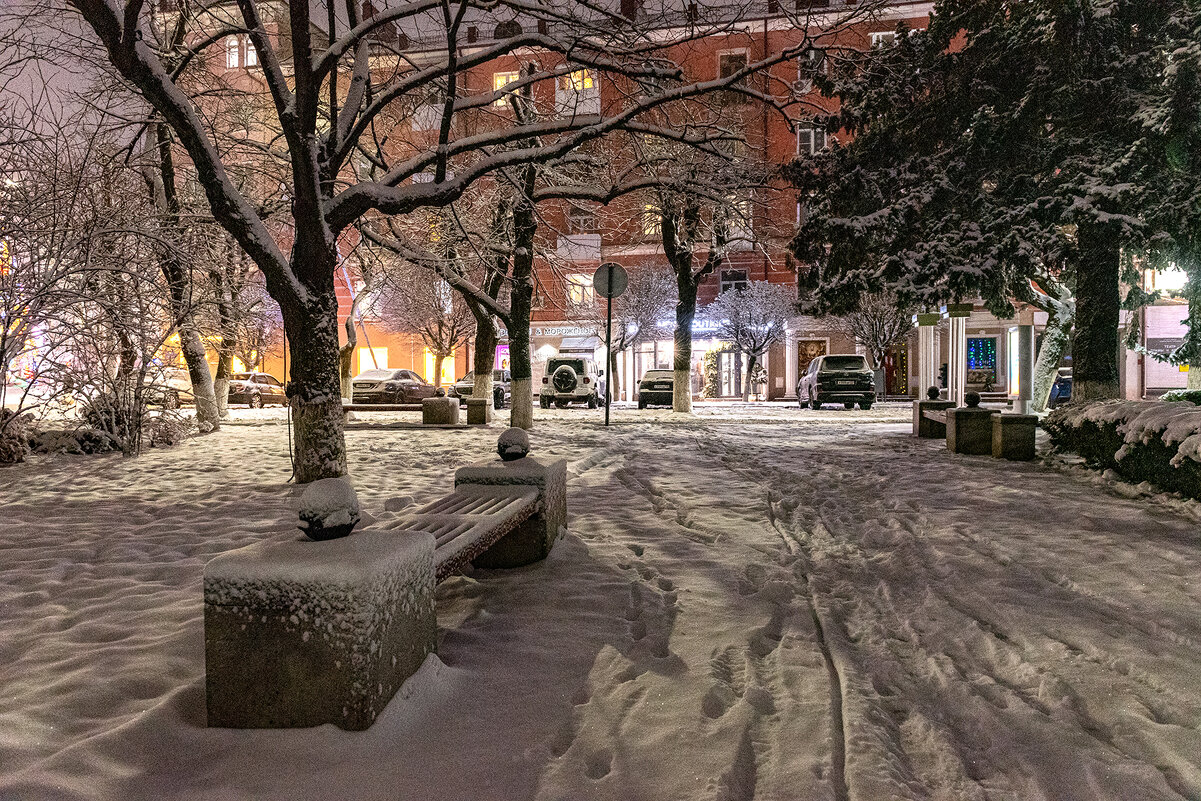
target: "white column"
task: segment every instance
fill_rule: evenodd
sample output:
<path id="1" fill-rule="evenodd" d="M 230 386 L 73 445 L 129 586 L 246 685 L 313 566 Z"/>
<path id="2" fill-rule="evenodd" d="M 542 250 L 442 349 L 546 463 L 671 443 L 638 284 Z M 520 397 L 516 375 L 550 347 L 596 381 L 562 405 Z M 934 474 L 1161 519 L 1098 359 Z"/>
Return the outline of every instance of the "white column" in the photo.
<path id="1" fill-rule="evenodd" d="M 927 325 L 921 325 L 918 329 L 918 384 L 918 397 L 923 400 L 926 396 L 926 390 L 932 386 L 937 386 L 938 372 L 938 355 L 935 336 L 937 326 Z"/>
<path id="2" fill-rule="evenodd" d="M 791 399 L 795 398 L 795 392 L 797 381 L 798 353 L 797 338 L 798 332 L 794 330 L 787 333 L 785 341 L 786 345 L 785 366 L 786 384 L 784 397 Z"/>
<path id="3" fill-rule="evenodd" d="M 1019 394 L 1014 404 L 1014 412 L 1021 414 L 1030 414 L 1032 399 L 1032 387 L 1035 359 L 1035 345 L 1034 326 L 1030 324 L 1020 324 L 1018 328 L 1018 368 Z"/>
<path id="4" fill-rule="evenodd" d="M 954 401 L 960 407 L 965 405 L 967 360 L 966 347 L 966 317 L 951 317 L 949 321 L 950 325 L 950 334 L 948 368 L 948 399 Z"/>

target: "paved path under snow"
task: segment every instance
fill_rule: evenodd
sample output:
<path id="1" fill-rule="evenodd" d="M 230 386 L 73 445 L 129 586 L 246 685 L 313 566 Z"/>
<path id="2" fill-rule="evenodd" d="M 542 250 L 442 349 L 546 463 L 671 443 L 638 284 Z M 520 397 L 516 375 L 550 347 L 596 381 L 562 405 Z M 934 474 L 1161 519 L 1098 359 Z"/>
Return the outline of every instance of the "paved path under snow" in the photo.
<path id="1" fill-rule="evenodd" d="M 1196 507 L 1061 468 L 949 455 L 935 442 L 913 440 L 901 425 L 856 420 L 854 413 L 776 410 L 765 420 L 734 409 L 691 423 L 666 413 L 605 432 L 591 416 L 555 411 L 534 436 L 534 449 L 571 458 L 569 535 L 542 566 L 451 579 L 439 590 L 440 660 L 428 662 L 370 731 L 235 732 L 203 729 L 203 667 L 199 572 L 210 556 L 288 526 L 288 488 L 270 478 L 287 459 L 252 456 L 284 440 L 276 425 L 239 429 L 138 460 L 57 460 L 6 471 L 0 550 L 7 572 L 0 594 L 0 799 L 97 798 L 613 799 L 857 800 L 898 799 L 1201 799 L 1201 548 Z M 450 468 L 488 453 L 497 432 L 352 431 L 355 477 L 368 510 L 386 523 L 383 500 L 403 494 L 422 499 L 449 488 Z"/>

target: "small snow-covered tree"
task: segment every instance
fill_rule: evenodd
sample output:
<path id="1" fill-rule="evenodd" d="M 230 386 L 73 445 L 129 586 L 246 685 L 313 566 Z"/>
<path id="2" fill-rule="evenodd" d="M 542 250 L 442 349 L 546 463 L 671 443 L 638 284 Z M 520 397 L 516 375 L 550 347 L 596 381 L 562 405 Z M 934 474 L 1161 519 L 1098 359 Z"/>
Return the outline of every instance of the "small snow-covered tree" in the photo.
<path id="1" fill-rule="evenodd" d="M 903 303 L 894 293 L 880 292 L 860 296 L 858 306 L 854 311 L 836 318 L 835 325 L 839 331 L 863 345 L 867 350 L 876 369 L 882 369 L 889 349 L 894 345 L 903 342 L 913 329 L 913 315 L 918 309 L 912 304 Z"/>
<path id="2" fill-rule="evenodd" d="M 390 267 L 375 292 L 371 312 L 378 317 L 385 328 L 397 333 L 418 335 L 434 358 L 434 386 L 440 386 L 443 361 L 469 341 L 474 332 L 475 319 L 460 294 L 454 291 L 446 281 L 415 265 L 402 263 Z"/>
<path id="3" fill-rule="evenodd" d="M 729 290 L 722 293 L 704 309 L 705 318 L 713 324 L 717 338 L 729 341 L 738 351 L 747 357 L 747 376 L 754 374 L 757 365 L 761 364 L 771 345 L 784 339 L 788 322 L 795 310 L 795 301 L 790 287 L 765 281 L 752 281 L 743 289 Z M 743 401 L 749 398 L 750 381 L 743 384 Z"/>

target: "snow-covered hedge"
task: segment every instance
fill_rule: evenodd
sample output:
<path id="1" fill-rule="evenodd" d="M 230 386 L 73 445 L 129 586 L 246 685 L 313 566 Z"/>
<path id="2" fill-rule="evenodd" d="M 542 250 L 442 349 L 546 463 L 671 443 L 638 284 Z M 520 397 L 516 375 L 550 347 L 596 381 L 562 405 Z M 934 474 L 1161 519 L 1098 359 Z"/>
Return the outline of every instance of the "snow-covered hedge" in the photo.
<path id="1" fill-rule="evenodd" d="M 1164 401 L 1187 401 L 1197 405 L 1201 405 L 1201 390 L 1195 389 L 1174 389 L 1165 393 L 1160 399 Z"/>
<path id="2" fill-rule="evenodd" d="M 1201 408 L 1190 402 L 1136 401 L 1102 401 L 1062 407 L 1051 413 L 1043 424 L 1056 447 L 1079 454 L 1095 465 L 1112 469 L 1127 479 L 1138 482 L 1147 481 L 1164 489 L 1179 492 L 1193 498 L 1201 498 Z"/>

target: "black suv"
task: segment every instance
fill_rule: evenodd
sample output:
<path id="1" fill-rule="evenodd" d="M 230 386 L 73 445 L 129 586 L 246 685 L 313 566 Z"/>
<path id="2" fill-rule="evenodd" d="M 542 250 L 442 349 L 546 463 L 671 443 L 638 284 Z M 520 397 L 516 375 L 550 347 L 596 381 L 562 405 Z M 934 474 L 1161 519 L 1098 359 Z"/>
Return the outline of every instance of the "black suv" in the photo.
<path id="1" fill-rule="evenodd" d="M 797 384 L 796 391 L 799 404 L 803 408 L 807 405 L 814 409 L 819 409 L 823 403 L 843 403 L 845 408 L 852 409 L 857 402 L 862 410 L 869 410 L 875 398 L 875 388 L 873 371 L 869 367 L 864 356 L 855 354 L 824 355 L 815 358 Z"/>

